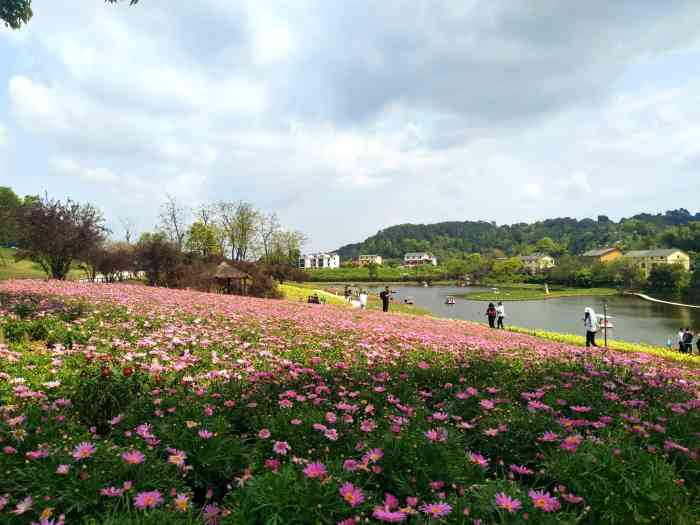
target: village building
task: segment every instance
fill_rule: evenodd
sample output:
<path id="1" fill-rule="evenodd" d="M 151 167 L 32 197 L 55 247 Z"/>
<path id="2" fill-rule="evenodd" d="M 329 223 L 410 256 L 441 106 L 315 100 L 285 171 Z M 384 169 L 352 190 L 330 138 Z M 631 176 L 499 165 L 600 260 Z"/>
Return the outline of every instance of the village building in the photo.
<path id="1" fill-rule="evenodd" d="M 628 252 L 624 257 L 634 262 L 642 271 L 647 278 L 654 266 L 676 264 L 682 266 L 686 271 L 690 271 L 690 258 L 688 254 L 678 249 L 673 248 L 669 249 L 636 250 Z"/>
<path id="2" fill-rule="evenodd" d="M 332 253 L 316 253 L 314 254 L 310 254 L 302 255 L 299 259 L 299 269 L 336 269 L 340 267 L 340 258 L 338 254 Z"/>
<path id="3" fill-rule="evenodd" d="M 597 249 L 588 251 L 582 254 L 582 257 L 589 262 L 608 263 L 617 260 L 623 256 L 622 250 L 618 247 L 607 247 L 605 248 Z"/>
<path id="4" fill-rule="evenodd" d="M 539 273 L 549 270 L 555 266 L 555 262 L 554 258 L 546 254 L 540 253 L 533 253 L 532 255 L 520 256 L 519 257 L 525 269 L 533 275 Z"/>
<path id="5" fill-rule="evenodd" d="M 374 264 L 380 266 L 383 264 L 383 258 L 379 255 L 359 255 L 358 262 L 360 266 L 366 266 L 370 264 Z"/>
<path id="6" fill-rule="evenodd" d="M 411 266 L 430 265 L 437 266 L 437 258 L 432 254 L 428 252 L 407 252 L 404 257 L 404 264 L 407 266 Z"/>

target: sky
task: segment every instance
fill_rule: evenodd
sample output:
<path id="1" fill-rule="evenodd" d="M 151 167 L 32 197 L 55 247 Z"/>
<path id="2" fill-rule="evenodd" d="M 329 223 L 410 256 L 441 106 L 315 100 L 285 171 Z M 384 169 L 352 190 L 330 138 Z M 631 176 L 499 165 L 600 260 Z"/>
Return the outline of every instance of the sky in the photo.
<path id="1" fill-rule="evenodd" d="M 92 203 L 102 209 L 116 239 L 123 235 L 119 221 L 126 218 L 142 231 L 154 229 L 166 193 L 191 207 L 222 200 L 247 200 L 263 211 L 276 211 L 286 227 L 301 230 L 310 238 L 306 250 L 330 250 L 399 223 L 428 223 L 449 220 L 488 220 L 503 224 L 557 217 L 620 217 L 683 207 L 700 211 L 700 4 L 695 0 L 588 0 L 584 2 L 488 0 L 421 1 L 225 0 L 141 0 L 138 6 L 108 5 L 100 0 L 33 0 L 34 19 L 18 32 L 0 27 L 0 185 L 12 186 L 19 194 L 42 194 Z"/>

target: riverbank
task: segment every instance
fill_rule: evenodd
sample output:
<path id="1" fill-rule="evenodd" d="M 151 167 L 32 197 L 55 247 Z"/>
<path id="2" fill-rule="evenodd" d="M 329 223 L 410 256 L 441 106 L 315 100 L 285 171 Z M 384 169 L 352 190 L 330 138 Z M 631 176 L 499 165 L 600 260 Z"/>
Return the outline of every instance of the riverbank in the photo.
<path id="1" fill-rule="evenodd" d="M 676 350 L 662 347 L 611 339 L 608 342 L 608 349 L 630 353 L 641 353 L 651 355 L 665 359 L 679 362 L 696 368 L 700 368 L 700 356 L 680 353 Z M 530 335 L 541 339 L 573 345 L 585 347 L 586 340 L 584 336 L 533 329 L 514 326 L 506 327 L 506 331 L 517 333 Z M 602 334 L 600 334 L 597 342 L 601 348 L 604 344 Z"/>
<path id="2" fill-rule="evenodd" d="M 619 293 L 616 289 L 608 288 L 550 288 L 549 295 L 545 293 L 544 288 L 540 285 L 534 285 L 531 287 L 494 287 L 492 291 L 469 292 L 457 295 L 458 298 L 474 301 L 527 301 L 540 300 L 564 297 L 607 296 L 615 295 Z"/>

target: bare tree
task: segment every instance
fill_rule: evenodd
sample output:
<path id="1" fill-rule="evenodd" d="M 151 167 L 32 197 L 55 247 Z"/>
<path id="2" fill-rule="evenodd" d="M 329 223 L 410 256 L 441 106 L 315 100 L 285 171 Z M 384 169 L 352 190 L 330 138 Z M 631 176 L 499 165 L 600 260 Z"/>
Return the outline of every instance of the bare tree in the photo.
<path id="1" fill-rule="evenodd" d="M 184 242 L 187 232 L 187 209 L 178 202 L 175 196 L 167 193 L 166 200 L 161 207 L 160 217 L 161 221 L 160 227 L 172 242 L 175 243 L 179 250 L 182 251 Z"/>
<path id="2" fill-rule="evenodd" d="M 269 214 L 259 214 L 258 223 L 258 231 L 257 231 L 263 255 L 265 262 L 269 264 L 272 262 L 273 252 L 273 242 L 276 234 L 280 231 L 281 227 L 277 214 L 273 212 Z"/>
<path id="3" fill-rule="evenodd" d="M 125 240 L 127 244 L 131 244 L 131 240 L 133 236 L 135 227 L 133 219 L 126 217 L 121 217 L 119 220 L 122 227 L 124 231 Z"/>
<path id="4" fill-rule="evenodd" d="M 203 204 L 195 209 L 194 212 L 195 217 L 205 226 L 209 226 L 215 223 L 217 219 L 218 211 L 216 205 L 207 204 Z"/>

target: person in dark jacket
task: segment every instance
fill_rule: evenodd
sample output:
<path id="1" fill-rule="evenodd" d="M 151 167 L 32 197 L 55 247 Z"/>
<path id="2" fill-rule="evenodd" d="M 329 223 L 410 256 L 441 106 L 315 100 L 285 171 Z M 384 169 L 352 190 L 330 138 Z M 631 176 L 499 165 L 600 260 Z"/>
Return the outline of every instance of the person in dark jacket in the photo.
<path id="1" fill-rule="evenodd" d="M 389 304 L 391 295 L 391 291 L 387 285 L 384 290 L 379 294 L 382 302 L 382 306 L 383 312 L 388 312 L 389 308 Z"/>
<path id="2" fill-rule="evenodd" d="M 694 335 L 690 328 L 686 328 L 684 332 L 683 339 L 683 352 L 686 353 L 692 354 L 693 338 Z"/>
<path id="3" fill-rule="evenodd" d="M 489 303 L 488 307 L 486 311 L 486 316 L 487 316 L 490 328 L 495 328 L 495 322 L 497 315 L 497 311 L 495 306 L 493 303 Z"/>

